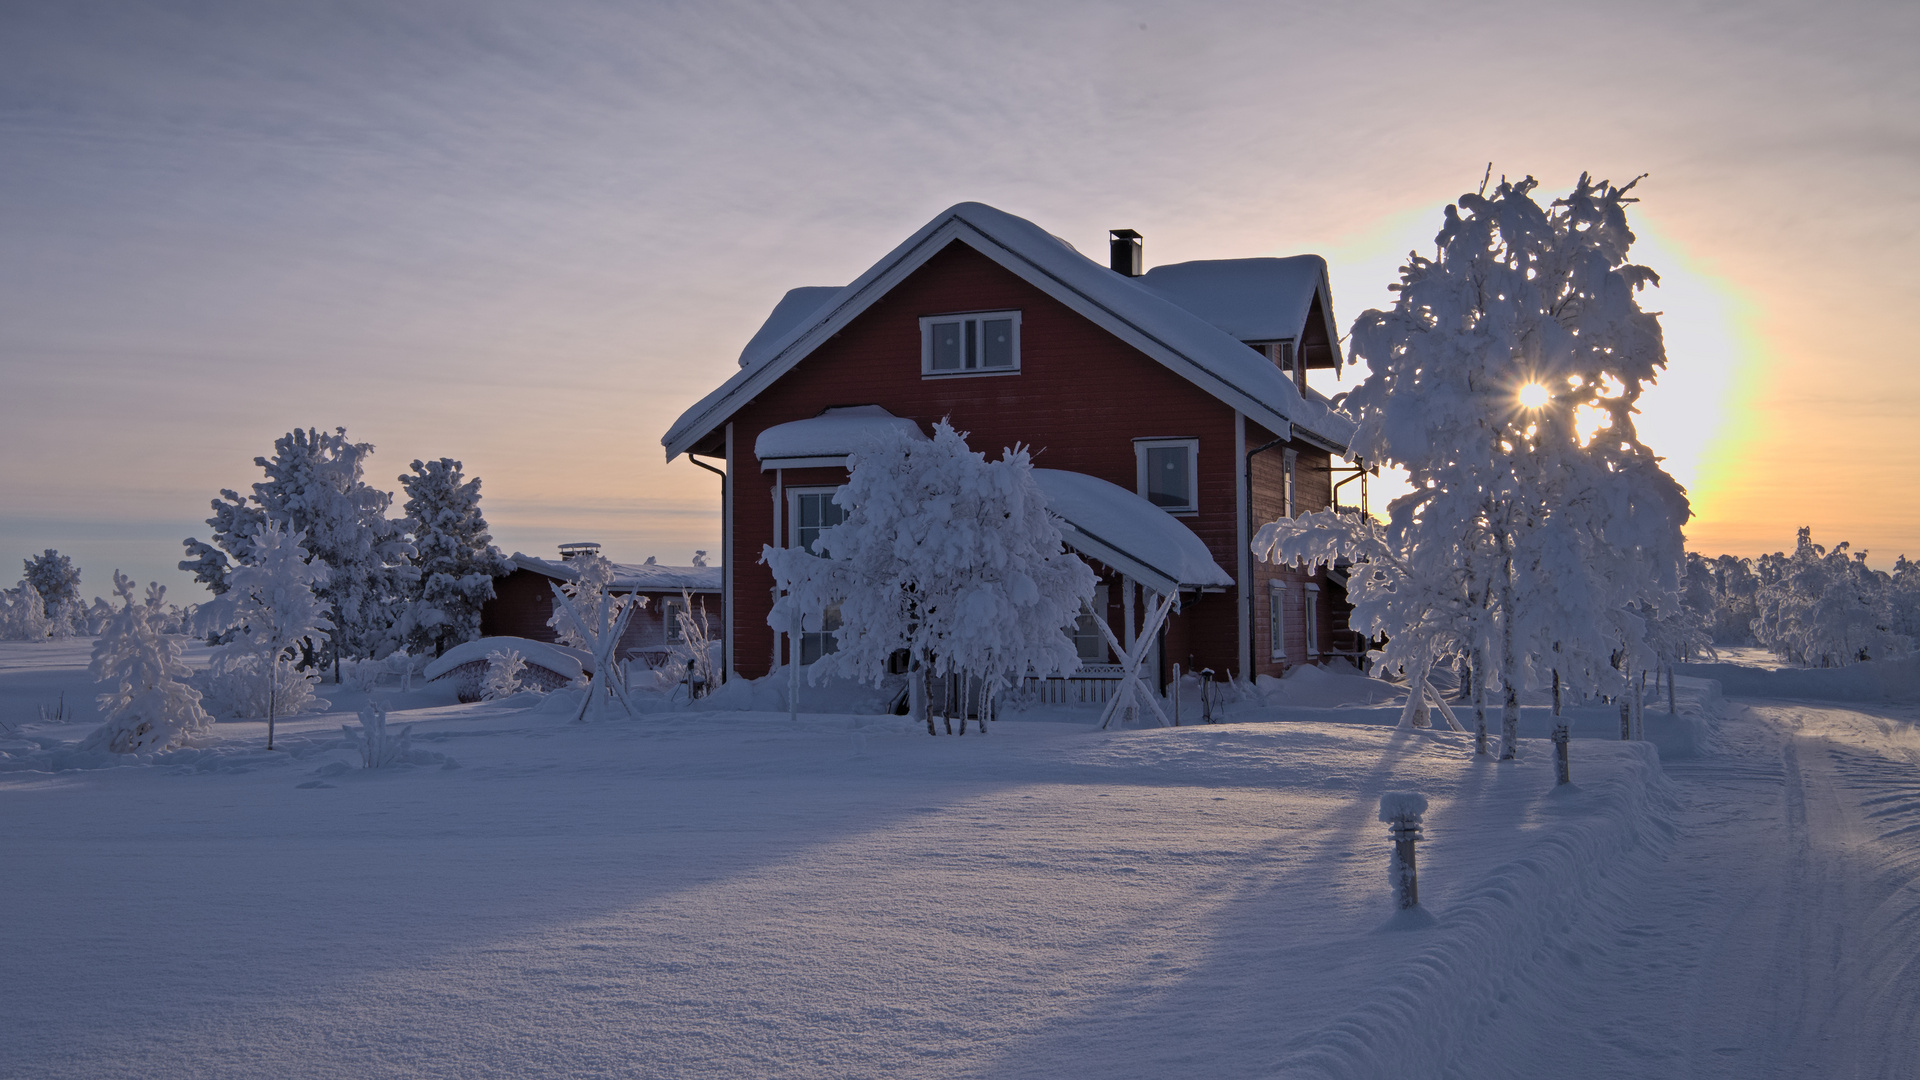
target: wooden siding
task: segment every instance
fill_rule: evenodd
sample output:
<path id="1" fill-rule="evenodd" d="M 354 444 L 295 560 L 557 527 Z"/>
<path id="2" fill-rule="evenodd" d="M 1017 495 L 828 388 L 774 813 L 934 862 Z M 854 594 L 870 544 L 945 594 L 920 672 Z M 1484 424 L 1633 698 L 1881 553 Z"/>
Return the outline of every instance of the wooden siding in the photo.
<path id="1" fill-rule="evenodd" d="M 1208 546 L 1216 563 L 1231 573 L 1238 564 L 1237 460 L 1233 409 L 957 240 L 935 256 L 781 379 L 734 413 L 734 492 L 731 546 L 725 556 L 733 574 L 733 667 L 744 678 L 764 675 L 775 657 L 775 636 L 764 620 L 773 600 L 773 577 L 761 560 L 761 545 L 785 542 L 774 487 L 831 486 L 845 481 L 842 469 L 763 472 L 752 451 L 756 435 L 774 424 L 811 417 L 830 407 L 877 404 L 928 429 L 943 417 L 968 436 L 969 445 L 993 458 L 1015 443 L 1029 447 L 1036 466 L 1089 473 L 1131 490 L 1137 489 L 1136 438 L 1197 438 L 1198 513 L 1180 517 Z M 921 375 L 921 316 L 984 310 L 1021 311 L 1021 370 L 1016 373 L 927 379 Z M 1169 629 L 1166 659 L 1188 670 L 1236 671 L 1239 634 L 1236 596 L 1230 591 L 1191 598 Z M 1325 502 L 1325 454 L 1301 445 L 1301 489 Z M 1117 588 L 1110 623 L 1119 626 Z"/>
<path id="2" fill-rule="evenodd" d="M 511 636 L 549 642 L 557 640 L 554 631 L 547 625 L 553 611 L 552 579 L 530 570 L 520 569 L 495 581 L 495 597 L 483 606 L 481 618 L 482 637 Z M 648 605 L 635 615 L 619 643 L 619 655 L 624 657 L 636 652 L 659 652 L 670 646 L 662 615 L 664 599 L 679 599 L 679 592 L 643 592 Z M 717 639 L 723 614 L 721 597 L 712 593 L 694 593 L 695 610 L 706 613 Z"/>

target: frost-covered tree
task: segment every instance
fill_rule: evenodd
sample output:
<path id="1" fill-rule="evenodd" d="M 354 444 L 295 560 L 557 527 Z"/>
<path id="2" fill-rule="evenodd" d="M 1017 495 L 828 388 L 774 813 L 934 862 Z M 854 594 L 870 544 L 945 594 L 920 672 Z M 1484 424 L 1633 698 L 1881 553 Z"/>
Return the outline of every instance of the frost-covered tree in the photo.
<path id="1" fill-rule="evenodd" d="M 83 748 L 103 749 L 116 753 L 151 753 L 179 745 L 210 730 L 213 720 L 201 707 L 199 693 L 186 682 L 193 672 L 183 659 L 182 641 L 168 633 L 169 616 L 163 605 L 165 588 L 151 583 L 143 604 L 134 600 L 134 581 L 115 571 L 114 590 L 125 606 L 113 613 L 93 649 L 90 675 L 104 688 L 98 699 L 106 718 L 102 726 L 82 742 Z"/>
<path id="2" fill-rule="evenodd" d="M 32 583 L 42 599 L 46 615 L 53 616 L 60 604 L 80 602 L 81 571 L 72 564 L 71 557 L 62 555 L 50 547 L 42 554 L 24 560 L 25 579 Z"/>
<path id="3" fill-rule="evenodd" d="M 231 569 L 226 591 L 197 611 L 198 629 L 207 632 L 234 631 L 233 639 L 216 651 L 216 662 L 223 658 L 254 658 L 264 665 L 264 680 L 268 693 L 268 750 L 273 748 L 276 716 L 280 710 L 279 689 L 282 669 L 297 649 L 323 642 L 333 630 L 326 605 L 315 592 L 327 582 L 328 568 L 321 560 L 309 558 L 303 547 L 304 534 L 285 531 L 277 520 L 268 519 L 253 541 L 251 562 Z"/>
<path id="4" fill-rule="evenodd" d="M 1865 565 L 1866 552 L 1852 553 L 1844 541 L 1830 551 L 1811 540 L 1811 528 L 1800 528 L 1795 553 L 1766 555 L 1758 561 L 1757 574 L 1762 583 L 1756 596 L 1755 636 L 1760 644 L 1786 660 L 1823 667 L 1902 656 L 1911 651 L 1913 640 L 1895 630 L 1894 578 Z"/>
<path id="5" fill-rule="evenodd" d="M 362 477 L 373 444 L 351 442 L 341 427 L 331 433 L 297 429 L 275 441 L 273 456 L 253 459 L 267 476 L 244 498 L 229 489 L 213 502 L 213 541 L 185 540 L 188 556 L 179 566 L 220 594 L 234 569 L 257 558 L 253 543 L 264 520 L 277 521 L 284 531 L 303 534 L 306 551 L 326 565 L 328 573 L 319 591 L 336 629 L 326 640 L 337 681 L 340 659 L 379 655 L 393 644 L 392 626 L 397 619 L 412 570 L 408 562 L 411 551 L 398 521 L 385 517 L 393 495 L 368 486 Z"/>
<path id="6" fill-rule="evenodd" d="M 897 432 L 852 454 L 850 479 L 833 497 L 847 517 L 818 540 L 819 556 L 797 548 L 762 548 L 782 593 L 767 621 L 781 632 L 819 631 L 827 610 L 838 607 L 842 624 L 834 632 L 839 648 L 816 663 L 809 675 L 836 674 L 878 685 L 894 652 L 906 650 L 914 668 L 913 709 L 935 733 L 925 694 L 926 678 L 958 673 L 980 679 L 990 692 L 1034 671 L 1044 674 L 1078 669 L 1078 655 L 1067 629 L 1094 593 L 1095 576 L 1081 559 L 1067 551 L 1033 475 L 1029 453 L 1022 447 L 1007 448 L 997 462 L 969 449 L 963 436 L 943 419 L 928 442 Z"/>
<path id="7" fill-rule="evenodd" d="M 415 549 L 411 561 L 415 576 L 397 629 L 408 651 L 443 654 L 446 648 L 480 637 L 481 608 L 495 595 L 493 579 L 510 571 L 500 551 L 494 547 L 479 505 L 481 480 L 464 478 L 460 461 L 444 458 L 429 462 L 413 461 L 410 474 L 398 478 L 406 494 L 404 526 Z"/>
<path id="8" fill-rule="evenodd" d="M 44 641 L 51 635 L 53 622 L 46 612 L 46 606 L 43 598 L 31 580 L 22 579 L 15 588 L 0 593 L 0 639 L 11 640 Z"/>
<path id="9" fill-rule="evenodd" d="M 511 697 L 527 688 L 523 680 L 527 666 L 525 660 L 516 650 L 504 649 L 490 652 L 487 657 L 487 667 L 481 688 L 482 700 L 501 700 Z"/>
<path id="10" fill-rule="evenodd" d="M 1353 323 L 1352 353 L 1370 372 L 1344 403 L 1358 423 L 1352 451 L 1369 465 L 1397 465 L 1409 474 L 1413 490 L 1390 504 L 1382 538 L 1397 566 L 1368 571 L 1397 602 L 1376 604 L 1357 630 L 1409 637 L 1403 656 L 1459 648 L 1470 657 L 1477 681 L 1490 679 L 1502 694 L 1502 757 L 1514 757 L 1522 682 L 1561 673 L 1577 684 L 1618 689 L 1627 677 L 1610 662 L 1616 653 L 1650 657 L 1632 604 L 1676 589 L 1687 500 L 1633 429 L 1637 398 L 1666 362 L 1658 318 L 1641 310 L 1634 295 L 1658 277 L 1625 257 L 1633 239 L 1625 214 L 1629 190 L 1582 176 L 1572 192 L 1544 207 L 1535 202 L 1533 178 L 1466 195 L 1447 208 L 1433 259 L 1410 254 L 1391 310 L 1367 310 Z M 1351 526 L 1332 520 L 1309 524 L 1339 531 Z M 1364 537 L 1329 540 L 1365 547 Z"/>

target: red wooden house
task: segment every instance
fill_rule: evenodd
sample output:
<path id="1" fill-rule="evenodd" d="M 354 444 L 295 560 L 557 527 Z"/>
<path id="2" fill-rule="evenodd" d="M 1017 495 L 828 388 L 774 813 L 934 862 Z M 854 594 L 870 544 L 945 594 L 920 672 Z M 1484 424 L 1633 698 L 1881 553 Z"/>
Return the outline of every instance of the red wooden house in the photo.
<path id="1" fill-rule="evenodd" d="M 722 617 L 721 568 L 704 565 L 670 567 L 650 561 L 643 563 L 614 563 L 613 595 L 640 594 L 647 603 L 630 621 L 614 655 L 624 660 L 640 659 L 652 664 L 662 663 L 670 652 L 687 647 L 678 615 L 692 602 L 692 613 L 717 635 Z M 561 560 L 548 560 L 515 552 L 509 561 L 513 571 L 495 580 L 495 596 L 481 607 L 482 637 L 511 636 L 546 642 L 558 640 L 550 624 L 555 602 L 552 586 L 576 580 L 569 560 L 585 551 L 598 552 L 598 543 L 561 544 Z"/>
<path id="2" fill-rule="evenodd" d="M 1280 515 L 1324 509 L 1334 500 L 1335 457 L 1347 453 L 1350 421 L 1307 383 L 1307 370 L 1339 367 L 1325 263 L 1317 256 L 1190 262 L 1142 271 L 1140 237 L 1126 229 L 1113 232 L 1108 263 L 1092 261 L 1030 222 L 978 203 L 963 203 L 943 212 L 846 287 L 796 289 L 786 295 L 742 352 L 739 373 L 685 412 L 663 439 L 668 461 L 684 453 L 723 474 L 725 669 L 739 677 L 759 677 L 797 651 L 806 662 L 831 646 L 814 634 L 789 644 L 766 625 L 774 584 L 759 555 L 763 544 L 804 545 L 840 518 L 830 498 L 863 431 L 892 424 L 925 432 L 944 416 L 990 456 L 1015 443 L 1027 444 L 1067 540 L 1102 576 L 1097 612 L 1125 639 L 1145 610 L 1138 593 L 1180 591 L 1181 605 L 1158 644 L 1159 664 L 1240 676 L 1271 674 L 1331 655 L 1344 597 L 1334 579 L 1259 564 L 1248 553 L 1253 530 Z M 1110 660 L 1097 628 L 1082 625 L 1076 635 L 1089 662 Z"/>

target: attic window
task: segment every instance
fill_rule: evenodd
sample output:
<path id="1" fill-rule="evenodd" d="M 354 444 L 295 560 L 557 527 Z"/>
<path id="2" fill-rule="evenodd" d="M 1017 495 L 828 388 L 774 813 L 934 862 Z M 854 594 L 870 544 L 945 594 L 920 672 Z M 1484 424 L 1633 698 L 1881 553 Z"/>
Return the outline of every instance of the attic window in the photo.
<path id="1" fill-rule="evenodd" d="M 1020 311 L 998 311 L 921 317 L 923 377 L 1008 374 L 1018 372 L 1020 365 Z"/>

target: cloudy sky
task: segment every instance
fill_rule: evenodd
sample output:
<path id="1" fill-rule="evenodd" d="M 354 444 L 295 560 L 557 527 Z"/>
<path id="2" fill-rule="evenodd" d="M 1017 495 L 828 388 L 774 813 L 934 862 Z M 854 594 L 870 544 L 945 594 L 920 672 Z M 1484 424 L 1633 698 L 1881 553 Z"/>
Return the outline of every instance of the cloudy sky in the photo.
<path id="1" fill-rule="evenodd" d="M 485 481 L 485 504 L 502 547 L 543 553 L 565 540 L 599 539 L 616 558 L 679 562 L 718 541 L 717 480 L 683 460 L 665 464 L 658 439 L 677 413 L 732 372 L 742 344 L 787 287 L 845 283 L 942 208 L 964 199 L 994 203 L 1096 253 L 1113 226 L 1145 233 L 1147 262 L 1319 252 L 1333 263 L 1338 320 L 1384 302 L 1400 254 L 1429 242 L 1444 204 L 1493 169 L 1565 190 L 1583 169 L 1620 182 L 1641 174 L 1637 256 L 1667 280 L 1645 306 L 1665 312 L 1672 365 L 1641 426 L 1694 496 L 1693 548 L 1749 554 L 1791 547 L 1796 525 L 1870 550 L 1877 566 L 1920 549 L 1920 341 L 1911 326 L 1920 193 L 1920 4 L 1315 4 L 1073 4 L 429 2 L 128 4 L 12 0 L 0 5 L 0 557 L 54 546 L 77 555 L 93 594 L 116 567 L 177 585 L 181 537 L 203 532 L 208 498 L 259 478 L 250 460 L 293 426 L 341 426 L 377 447 L 372 478 L 388 488 L 414 457 L 456 456 Z"/>

